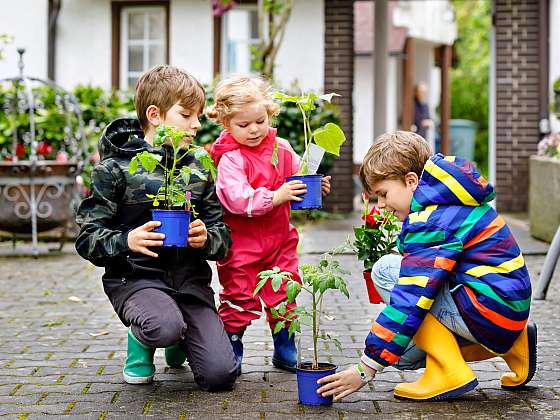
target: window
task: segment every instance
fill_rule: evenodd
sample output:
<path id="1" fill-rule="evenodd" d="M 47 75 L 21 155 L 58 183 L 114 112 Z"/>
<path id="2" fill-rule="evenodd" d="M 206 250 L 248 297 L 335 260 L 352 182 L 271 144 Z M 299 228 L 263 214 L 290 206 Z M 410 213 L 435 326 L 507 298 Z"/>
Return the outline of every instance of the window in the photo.
<path id="1" fill-rule="evenodd" d="M 120 89 L 127 89 L 134 88 L 136 81 L 144 71 L 155 65 L 167 63 L 167 47 L 166 8 L 162 6 L 141 7 L 131 6 L 122 8 L 120 26 Z"/>
<path id="2" fill-rule="evenodd" d="M 248 73 L 252 71 L 251 60 L 251 46 L 258 44 L 259 40 L 258 35 L 258 15 L 256 5 L 240 5 L 226 13 L 223 17 L 222 37 L 222 66 L 221 70 L 222 74 L 226 75 L 234 73 Z"/>

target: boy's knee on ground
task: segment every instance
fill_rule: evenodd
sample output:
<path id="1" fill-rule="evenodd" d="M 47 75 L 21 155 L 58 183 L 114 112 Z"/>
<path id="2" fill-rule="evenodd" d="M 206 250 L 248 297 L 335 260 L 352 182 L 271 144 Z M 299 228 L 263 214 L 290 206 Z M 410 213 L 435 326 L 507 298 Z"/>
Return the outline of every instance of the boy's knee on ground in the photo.
<path id="1" fill-rule="evenodd" d="M 198 373 L 194 376 L 196 383 L 204 390 L 214 392 L 219 391 L 230 390 L 233 386 L 237 378 L 237 369 L 233 359 L 231 363 L 219 363 L 217 362 L 213 363 L 210 361 L 200 369 L 198 369 Z"/>

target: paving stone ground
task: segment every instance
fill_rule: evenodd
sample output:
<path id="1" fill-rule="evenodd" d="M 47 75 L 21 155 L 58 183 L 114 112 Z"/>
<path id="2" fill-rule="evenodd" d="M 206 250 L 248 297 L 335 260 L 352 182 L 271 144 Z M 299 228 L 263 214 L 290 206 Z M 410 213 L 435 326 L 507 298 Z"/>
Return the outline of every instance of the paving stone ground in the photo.
<path id="1" fill-rule="evenodd" d="M 140 418 L 144 417 L 178 419 L 196 418 L 269 419 L 297 417 L 330 419 L 377 418 L 420 419 L 456 417 L 477 419 L 494 418 L 560 418 L 560 273 L 556 273 L 546 301 L 534 301 L 531 315 L 539 327 L 538 370 L 530 386 L 519 392 L 501 390 L 498 377 L 508 369 L 501 359 L 470 364 L 478 377 L 480 385 L 462 398 L 448 402 L 430 403 L 401 402 L 393 398 L 392 390 L 397 383 L 416 379 L 421 372 L 401 372 L 391 368 L 378 375 L 373 383 L 341 402 L 328 407 L 309 407 L 298 404 L 295 376 L 278 370 L 271 366 L 272 343 L 269 331 L 262 319 L 249 328 L 244 338 L 246 350 L 242 375 L 233 391 L 211 394 L 198 389 L 188 367 L 173 370 L 165 366 L 162 350 L 156 352 L 157 373 L 153 384 L 138 386 L 123 384 L 121 369 L 126 352 L 126 330 L 114 314 L 102 290 L 100 278 L 102 271 L 83 260 L 71 251 L 72 245 L 67 245 L 65 254 L 46 258 L 0 258 L 0 414 L 2 418 L 25 419 L 66 417 L 83 419 Z M 337 336 L 344 348 L 342 354 L 332 346 L 322 346 L 324 359 L 339 365 L 341 369 L 356 362 L 372 320 L 382 307 L 368 304 L 360 266 L 353 255 L 341 255 L 340 262 L 352 272 L 349 280 L 351 299 L 334 296 L 325 303 L 334 318 L 325 325 L 326 330 Z M 321 252 L 342 242 L 356 218 L 354 214 L 347 219 L 323 223 L 305 230 L 302 239 L 301 262 L 317 261 Z M 528 243 L 526 260 L 535 284 L 544 259 L 541 251 L 533 252 L 535 243 Z M 305 351 L 311 343 L 304 340 Z"/>

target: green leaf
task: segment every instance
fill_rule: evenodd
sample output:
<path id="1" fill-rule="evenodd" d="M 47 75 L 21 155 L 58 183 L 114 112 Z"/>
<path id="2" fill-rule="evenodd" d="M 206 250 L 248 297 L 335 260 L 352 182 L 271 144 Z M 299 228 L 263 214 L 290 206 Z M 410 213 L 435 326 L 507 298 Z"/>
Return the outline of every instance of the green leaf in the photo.
<path id="1" fill-rule="evenodd" d="M 138 157 L 136 156 L 134 156 L 129 165 L 129 173 L 131 174 L 135 174 L 138 168 L 139 164 Z"/>
<path id="2" fill-rule="evenodd" d="M 203 180 L 207 180 L 207 176 L 201 171 L 195 168 L 191 168 L 191 173 L 197 176 L 199 179 Z"/>
<path id="3" fill-rule="evenodd" d="M 253 293 L 253 297 L 255 297 L 257 294 L 262 288 L 266 283 L 268 279 L 268 278 L 264 277 L 266 278 L 261 279 L 258 283 Z"/>
<path id="4" fill-rule="evenodd" d="M 287 282 L 286 287 L 286 293 L 288 302 L 290 303 L 294 302 L 301 289 L 301 284 L 293 280 L 291 280 Z"/>
<path id="5" fill-rule="evenodd" d="M 147 151 L 143 151 L 143 152 L 135 156 L 139 159 L 142 166 L 145 170 L 149 172 L 153 172 L 157 165 L 161 160 L 162 156 L 151 153 Z"/>
<path id="6" fill-rule="evenodd" d="M 278 144 L 279 143 L 275 142 L 271 159 L 271 162 L 274 167 L 277 167 L 278 163 Z"/>
<path id="7" fill-rule="evenodd" d="M 281 321 L 277 323 L 275 328 L 274 329 L 273 333 L 276 334 L 280 332 L 285 326 L 285 322 L 283 321 Z"/>
<path id="8" fill-rule="evenodd" d="M 340 156 L 340 149 L 346 138 L 343 131 L 337 124 L 331 123 L 327 123 L 324 127 L 317 129 L 313 134 L 314 139 L 316 144 L 324 148 L 328 152 L 336 156 Z"/>
<path id="9" fill-rule="evenodd" d="M 282 282 L 282 277 L 276 275 L 274 276 L 273 277 L 271 283 L 272 289 L 276 292 L 281 288 Z"/>

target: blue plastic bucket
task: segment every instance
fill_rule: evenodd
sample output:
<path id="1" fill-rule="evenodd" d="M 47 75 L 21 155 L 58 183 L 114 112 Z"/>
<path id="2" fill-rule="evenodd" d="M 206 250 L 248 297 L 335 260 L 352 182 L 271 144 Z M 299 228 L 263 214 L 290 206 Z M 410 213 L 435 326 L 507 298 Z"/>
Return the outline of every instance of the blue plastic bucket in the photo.
<path id="1" fill-rule="evenodd" d="M 307 175 L 301 176 L 297 175 L 295 176 L 291 176 L 286 178 L 287 181 L 300 180 L 306 185 L 307 192 L 299 197 L 303 198 L 302 202 L 295 201 L 291 201 L 291 210 L 318 209 L 322 207 L 322 200 L 321 183 L 323 176 L 321 175 Z"/>
<path id="2" fill-rule="evenodd" d="M 187 247 L 188 234 L 191 212 L 183 210 L 152 210 L 152 220 L 161 222 L 161 225 L 153 230 L 156 232 L 165 234 L 163 246 L 169 247 L 173 246 L 182 247 Z"/>
<path id="3" fill-rule="evenodd" d="M 449 131 L 451 142 L 451 155 L 458 156 L 468 159 L 469 161 L 473 161 L 474 157 L 476 137 L 477 123 L 469 120 L 455 119 L 449 120 Z"/>
<path id="4" fill-rule="evenodd" d="M 298 387 L 298 398 L 301 403 L 305 405 L 331 405 L 333 401 L 333 396 L 325 397 L 317 394 L 317 389 L 321 387 L 317 382 L 317 380 L 335 373 L 337 369 L 337 366 L 327 363 L 319 363 L 319 368 L 322 370 L 311 370 L 311 363 L 304 363 L 296 368 L 297 381 Z"/>

